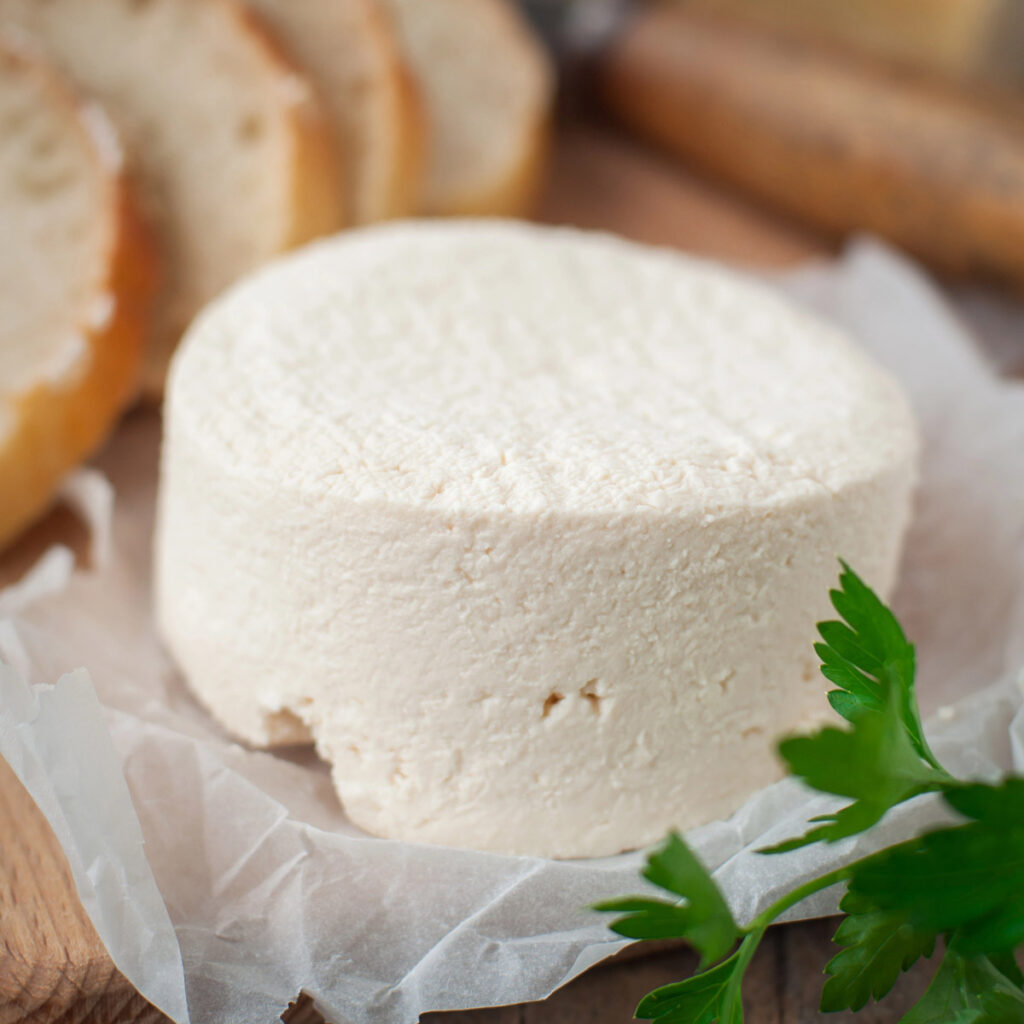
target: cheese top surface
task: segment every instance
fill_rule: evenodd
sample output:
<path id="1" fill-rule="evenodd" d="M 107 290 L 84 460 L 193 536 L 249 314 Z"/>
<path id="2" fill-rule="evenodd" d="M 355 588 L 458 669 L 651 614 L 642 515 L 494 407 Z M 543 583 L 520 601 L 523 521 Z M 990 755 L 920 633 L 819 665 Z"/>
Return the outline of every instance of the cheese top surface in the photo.
<path id="1" fill-rule="evenodd" d="M 772 505 L 869 477 L 913 446 L 913 426 L 896 386 L 839 333 L 777 298 L 768 289 L 701 262 L 608 237 L 502 222 L 426 223 L 354 231 L 287 258 L 235 288 L 198 321 L 175 364 L 175 377 L 188 379 L 189 396 L 177 408 L 223 457 L 285 485 L 434 509 L 580 512 L 689 511 L 717 514 L 734 507 Z"/>

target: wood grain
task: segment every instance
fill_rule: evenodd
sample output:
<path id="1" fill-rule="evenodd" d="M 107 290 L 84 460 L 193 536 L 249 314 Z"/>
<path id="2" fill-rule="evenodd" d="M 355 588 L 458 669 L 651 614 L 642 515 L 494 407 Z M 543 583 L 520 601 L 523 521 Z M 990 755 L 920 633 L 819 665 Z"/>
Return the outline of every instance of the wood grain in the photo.
<path id="1" fill-rule="evenodd" d="M 67 862 L 50 827 L 6 762 L 0 757 L 0 1013 L 0 1024 L 28 1021 L 40 1024 L 156 1024 L 167 1019 L 147 1002 L 113 965 L 78 899 Z"/>

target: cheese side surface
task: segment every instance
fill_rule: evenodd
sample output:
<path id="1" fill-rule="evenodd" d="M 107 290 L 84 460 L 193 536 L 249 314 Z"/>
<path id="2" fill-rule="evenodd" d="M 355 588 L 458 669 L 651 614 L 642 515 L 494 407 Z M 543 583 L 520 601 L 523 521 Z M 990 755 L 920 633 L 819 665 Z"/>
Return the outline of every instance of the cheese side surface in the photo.
<path id="1" fill-rule="evenodd" d="M 156 545 L 156 598 L 161 632 L 198 698 L 232 733 L 258 746 L 315 739 L 351 820 L 377 836 L 560 858 L 611 854 L 732 812 L 753 792 L 782 774 L 772 751 L 778 734 L 811 725 L 828 711 L 812 644 L 842 557 L 884 594 L 893 583 L 910 505 L 917 442 L 912 418 L 899 388 L 837 331 L 742 278 L 712 265 L 600 235 L 502 222 L 400 223 L 352 232 L 281 260 L 234 288 L 199 317 L 174 362 L 168 394 Z"/>

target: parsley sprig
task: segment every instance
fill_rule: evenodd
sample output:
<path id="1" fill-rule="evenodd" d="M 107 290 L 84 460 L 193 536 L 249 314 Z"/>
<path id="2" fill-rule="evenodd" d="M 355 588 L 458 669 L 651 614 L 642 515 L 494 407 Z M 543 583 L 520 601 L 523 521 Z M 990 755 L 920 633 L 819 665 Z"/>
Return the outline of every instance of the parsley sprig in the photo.
<path id="1" fill-rule="evenodd" d="M 743 1024 L 742 987 L 744 974 L 769 924 L 811 894 L 842 882 L 848 887 L 839 907 L 844 916 L 833 940 L 842 950 L 825 966 L 822 1011 L 859 1010 L 871 1000 L 881 1000 L 917 960 L 930 957 L 941 940 L 945 950 L 929 988 L 900 1024 L 1023 1024 L 1024 980 L 1014 954 L 1024 943 L 1024 778 L 1009 778 L 998 784 L 959 781 L 943 768 L 928 745 L 914 692 L 915 654 L 895 616 L 844 562 L 837 589 L 829 595 L 841 620 L 819 623 L 820 642 L 815 647 L 824 677 L 837 687 L 827 697 L 848 728 L 826 727 L 811 735 L 785 738 L 778 750 L 791 773 L 816 790 L 851 800 L 839 812 L 814 819 L 807 833 L 760 852 L 779 855 L 813 843 L 833 843 L 872 828 L 893 806 L 935 792 L 963 821 L 882 850 L 806 882 L 771 905 L 744 928 L 737 924 L 713 878 L 675 832 L 649 858 L 642 875 L 671 898 L 632 897 L 599 904 L 595 909 L 620 914 L 610 927 L 620 935 L 641 940 L 675 938 L 689 942 L 701 955 L 698 974 L 655 990 L 641 1000 L 635 1017 L 665 1024 Z"/>

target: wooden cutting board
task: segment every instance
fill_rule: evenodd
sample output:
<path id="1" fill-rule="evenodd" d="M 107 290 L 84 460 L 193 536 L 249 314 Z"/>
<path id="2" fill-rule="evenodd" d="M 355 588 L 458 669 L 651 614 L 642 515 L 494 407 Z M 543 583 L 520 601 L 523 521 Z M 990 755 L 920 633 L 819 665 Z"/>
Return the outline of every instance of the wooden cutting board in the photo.
<path id="1" fill-rule="evenodd" d="M 142 999 L 111 962 L 77 899 L 66 861 L 49 827 L 4 762 L 0 762 L 0 1024 L 28 1021 L 38 1024 L 145 1024 L 167 1019 Z M 601 128 L 582 127 L 563 132 L 556 144 L 551 178 L 540 216 L 545 221 L 613 231 L 646 242 L 675 246 L 732 262 L 761 267 L 777 267 L 824 255 L 827 250 L 814 238 L 683 170 L 676 164 Z M 531 1007 L 446 1015 L 446 1023 L 548 1021 L 617 1022 L 627 1020 L 636 997 L 655 984 L 684 975 L 692 966 L 686 952 L 676 951 L 640 964 L 621 964 L 575 983 L 547 1003 Z M 780 930 L 758 961 L 751 984 L 753 1024 L 807 1020 L 826 950 L 808 958 L 808 947 L 823 947 L 828 937 L 820 924 Z M 18 576 L 52 541 L 59 540 L 81 550 L 84 531 L 67 511 L 58 509 L 0 558 L 0 585 Z M 813 965 L 814 984 L 805 984 L 808 969 L 800 972 L 804 963 Z"/>

